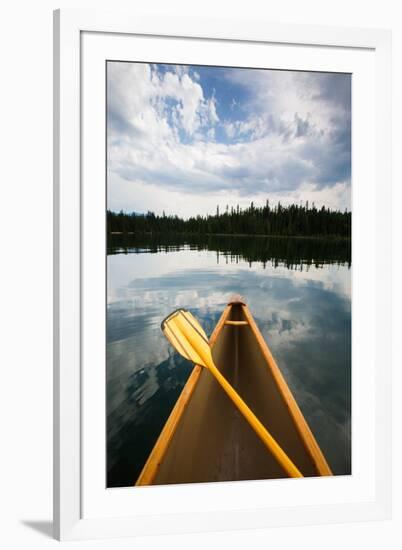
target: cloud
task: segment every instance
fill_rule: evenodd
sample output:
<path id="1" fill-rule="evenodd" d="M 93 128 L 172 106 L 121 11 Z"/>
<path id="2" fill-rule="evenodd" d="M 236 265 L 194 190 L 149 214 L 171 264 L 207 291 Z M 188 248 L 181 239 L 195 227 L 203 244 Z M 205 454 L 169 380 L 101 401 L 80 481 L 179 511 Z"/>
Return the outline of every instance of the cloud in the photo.
<path id="1" fill-rule="evenodd" d="M 203 90 L 199 83 L 192 79 L 187 72 L 166 70 L 162 72 L 144 63 L 108 63 L 108 114 L 112 122 L 111 130 L 115 129 L 129 133 L 130 127 L 134 134 L 150 134 L 154 137 L 161 137 L 168 138 L 175 134 L 175 127 L 183 130 L 191 136 L 200 127 L 218 122 L 214 97 L 204 99 Z M 119 126 L 114 125 L 115 121 L 125 121 Z"/>
<path id="2" fill-rule="evenodd" d="M 160 197 L 170 194 L 172 200 L 163 203 L 165 211 L 186 216 L 205 212 L 211 201 L 225 196 L 225 204 L 241 203 L 247 198 L 256 202 L 294 196 L 302 200 L 307 195 L 317 195 L 317 207 L 325 197 L 331 207 L 350 207 L 350 79 L 348 75 L 220 68 L 196 68 L 177 66 L 110 62 L 108 68 L 108 208 L 139 211 L 139 202 L 151 210 L 161 211 L 163 201 Z M 144 185 L 152 189 L 146 206 L 138 193 Z M 186 194 L 186 206 L 177 211 L 174 199 L 179 194 Z"/>

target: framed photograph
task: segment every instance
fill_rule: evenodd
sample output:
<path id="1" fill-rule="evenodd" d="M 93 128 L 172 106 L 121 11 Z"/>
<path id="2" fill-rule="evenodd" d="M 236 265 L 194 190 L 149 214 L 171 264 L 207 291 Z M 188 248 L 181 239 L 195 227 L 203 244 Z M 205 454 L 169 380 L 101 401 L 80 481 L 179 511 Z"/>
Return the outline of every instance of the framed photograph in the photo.
<path id="1" fill-rule="evenodd" d="M 77 539 L 385 519 L 391 514 L 391 308 L 390 35 L 389 31 L 280 25 L 259 21 L 151 18 L 125 14 L 63 10 L 54 14 L 54 90 L 55 104 L 54 173 L 55 221 L 54 522 L 56 539 Z"/>

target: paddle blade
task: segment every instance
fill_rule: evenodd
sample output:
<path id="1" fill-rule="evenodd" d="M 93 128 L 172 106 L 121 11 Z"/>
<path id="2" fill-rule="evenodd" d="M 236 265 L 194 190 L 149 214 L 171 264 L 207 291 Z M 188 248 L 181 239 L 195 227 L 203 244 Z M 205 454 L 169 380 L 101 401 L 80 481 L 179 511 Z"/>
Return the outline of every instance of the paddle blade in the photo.
<path id="1" fill-rule="evenodd" d="M 211 352 L 207 336 L 205 332 L 200 324 L 191 313 L 184 309 L 178 309 L 172 313 L 162 321 L 161 327 L 164 334 L 177 352 L 184 357 L 194 363 L 206 367 L 212 360 Z"/>

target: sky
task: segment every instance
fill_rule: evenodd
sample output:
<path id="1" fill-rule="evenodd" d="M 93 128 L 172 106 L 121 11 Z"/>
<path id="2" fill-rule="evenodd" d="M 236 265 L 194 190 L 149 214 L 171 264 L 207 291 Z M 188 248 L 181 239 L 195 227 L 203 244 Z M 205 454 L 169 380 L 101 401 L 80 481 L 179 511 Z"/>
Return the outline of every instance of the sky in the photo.
<path id="1" fill-rule="evenodd" d="M 176 214 L 185 218 L 195 215 L 215 214 L 218 204 L 222 212 L 228 206 L 264 205 L 268 198 L 271 204 L 309 203 L 334 209 L 351 210 L 351 80 L 348 74 L 322 73 L 253 69 L 118 62 L 107 62 L 107 208 L 114 211 Z"/>

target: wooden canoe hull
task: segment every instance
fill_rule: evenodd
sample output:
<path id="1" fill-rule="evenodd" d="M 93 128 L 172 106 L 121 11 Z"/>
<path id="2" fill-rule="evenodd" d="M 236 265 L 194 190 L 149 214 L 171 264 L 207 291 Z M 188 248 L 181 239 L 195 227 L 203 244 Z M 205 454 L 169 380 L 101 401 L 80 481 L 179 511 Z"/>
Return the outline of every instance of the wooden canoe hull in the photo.
<path id="1" fill-rule="evenodd" d="M 206 368 L 195 366 L 154 448 L 135 485 L 190 483 L 284 478 L 288 476 L 266 448 Z M 216 365 L 305 476 L 333 475 L 322 453 L 247 306 L 242 301 L 235 301 L 226 307 L 210 339 L 213 356 Z"/>

